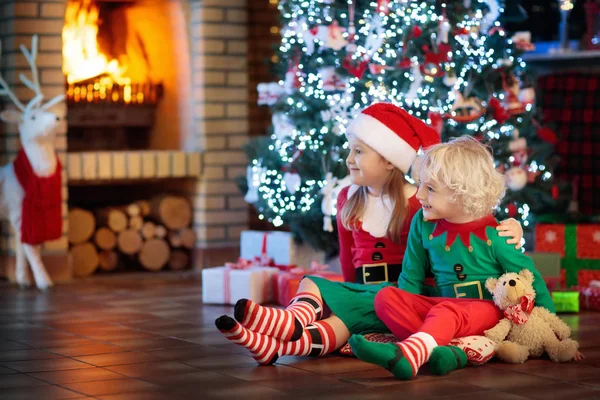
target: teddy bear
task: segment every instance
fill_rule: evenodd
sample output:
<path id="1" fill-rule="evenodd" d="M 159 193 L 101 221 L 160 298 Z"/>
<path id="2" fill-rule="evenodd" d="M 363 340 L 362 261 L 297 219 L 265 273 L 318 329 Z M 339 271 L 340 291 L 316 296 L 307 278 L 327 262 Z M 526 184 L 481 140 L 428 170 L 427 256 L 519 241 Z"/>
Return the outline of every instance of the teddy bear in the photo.
<path id="1" fill-rule="evenodd" d="M 557 316 L 545 308 L 534 305 L 535 293 L 532 285 L 534 277 L 531 271 L 525 269 L 517 273 L 505 273 L 497 279 L 491 278 L 487 279 L 485 286 L 492 295 L 495 304 L 503 311 L 505 317 L 494 327 L 486 331 L 484 335 L 497 344 L 497 354 L 500 359 L 508 363 L 524 363 L 529 356 L 538 357 L 547 352 L 551 360 L 557 362 L 564 362 L 572 360 L 575 356 L 579 346 L 577 342 L 570 338 L 570 328 Z"/>

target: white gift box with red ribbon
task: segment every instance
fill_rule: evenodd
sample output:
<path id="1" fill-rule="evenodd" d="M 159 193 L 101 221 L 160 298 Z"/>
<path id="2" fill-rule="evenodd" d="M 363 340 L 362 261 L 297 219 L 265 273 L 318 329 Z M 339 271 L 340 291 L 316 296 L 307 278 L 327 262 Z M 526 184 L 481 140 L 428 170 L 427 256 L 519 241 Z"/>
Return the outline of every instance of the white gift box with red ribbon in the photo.
<path id="1" fill-rule="evenodd" d="M 307 270 L 313 260 L 323 265 L 325 256 L 323 252 L 316 251 L 306 244 L 299 244 L 295 242 L 292 234 L 288 232 L 272 231 L 254 231 L 248 230 L 241 233 L 241 257 L 245 259 L 251 259 L 263 255 L 263 251 L 266 251 L 266 256 L 272 259 L 274 263 L 278 265 L 296 266 L 306 268 Z"/>
<path id="2" fill-rule="evenodd" d="M 225 304 L 234 305 L 239 299 L 244 298 L 249 299 L 260 304 L 268 304 L 274 302 L 275 291 L 274 284 L 274 275 L 281 271 L 277 268 L 271 267 L 263 267 L 248 265 L 241 268 L 235 268 L 236 263 L 229 266 L 202 269 L 202 297 L 203 303 L 210 304 Z"/>

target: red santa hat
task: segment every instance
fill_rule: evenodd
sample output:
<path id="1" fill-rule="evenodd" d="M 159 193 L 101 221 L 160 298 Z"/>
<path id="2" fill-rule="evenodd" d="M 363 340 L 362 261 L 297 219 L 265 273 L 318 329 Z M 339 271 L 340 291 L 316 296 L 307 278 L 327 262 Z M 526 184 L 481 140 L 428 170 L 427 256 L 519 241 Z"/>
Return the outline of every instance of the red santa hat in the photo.
<path id="1" fill-rule="evenodd" d="M 376 151 L 383 157 L 405 173 L 409 170 L 420 148 L 426 148 L 440 142 L 440 135 L 421 120 L 409 114 L 399 107 L 388 103 L 376 103 L 366 108 L 348 125 L 346 135 L 354 135 Z"/>

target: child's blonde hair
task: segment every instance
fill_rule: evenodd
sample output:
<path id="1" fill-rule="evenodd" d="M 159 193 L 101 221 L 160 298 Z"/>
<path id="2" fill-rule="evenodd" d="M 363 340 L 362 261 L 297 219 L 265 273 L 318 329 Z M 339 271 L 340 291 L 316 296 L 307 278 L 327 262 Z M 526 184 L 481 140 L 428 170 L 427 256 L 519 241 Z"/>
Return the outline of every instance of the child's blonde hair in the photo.
<path id="1" fill-rule="evenodd" d="M 396 243 L 400 243 L 401 234 L 407 213 L 407 204 L 404 189 L 406 182 L 403 172 L 397 168 L 393 168 L 382 190 L 382 195 L 388 195 L 393 205 L 393 209 L 388 227 L 386 236 Z M 366 206 L 368 194 L 368 187 L 362 185 L 348 199 L 341 211 L 341 222 L 345 229 L 352 230 L 356 230 L 363 214 Z"/>
<path id="2" fill-rule="evenodd" d="M 422 162 L 421 169 L 427 174 L 428 178 L 447 187 L 454 192 L 453 200 L 461 204 L 465 213 L 476 218 L 480 218 L 490 214 L 504 196 L 505 192 L 505 177 L 495 169 L 493 157 L 484 146 L 470 136 L 463 136 L 444 143 L 435 145 L 428 148 Z"/>

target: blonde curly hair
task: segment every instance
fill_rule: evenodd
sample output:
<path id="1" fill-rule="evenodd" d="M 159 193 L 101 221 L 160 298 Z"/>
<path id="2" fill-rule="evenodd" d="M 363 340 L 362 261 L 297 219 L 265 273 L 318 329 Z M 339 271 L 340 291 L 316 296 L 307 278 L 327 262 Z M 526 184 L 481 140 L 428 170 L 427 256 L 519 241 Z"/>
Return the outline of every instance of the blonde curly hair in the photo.
<path id="1" fill-rule="evenodd" d="M 454 193 L 452 199 L 462 205 L 465 213 L 476 218 L 480 218 L 490 214 L 504 196 L 505 192 L 505 177 L 495 169 L 493 158 L 487 148 L 476 140 L 469 136 L 463 136 L 444 143 L 439 144 L 429 147 L 426 151 L 420 169 L 428 175 L 429 179 L 445 186 Z"/>

